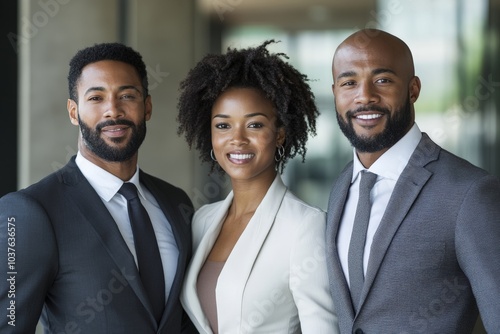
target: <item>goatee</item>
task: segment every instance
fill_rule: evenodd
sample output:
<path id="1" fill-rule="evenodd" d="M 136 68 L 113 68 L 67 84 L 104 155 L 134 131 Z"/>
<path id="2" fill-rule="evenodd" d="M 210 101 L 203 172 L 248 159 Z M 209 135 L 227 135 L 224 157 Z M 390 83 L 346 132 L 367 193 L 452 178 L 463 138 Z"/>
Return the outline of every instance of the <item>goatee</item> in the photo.
<path id="1" fill-rule="evenodd" d="M 144 120 L 136 126 L 134 123 L 128 120 L 109 120 L 98 124 L 95 129 L 91 129 L 86 123 L 82 121 L 78 113 L 78 120 L 82 136 L 83 142 L 94 154 L 103 159 L 110 162 L 121 162 L 129 160 L 138 150 L 145 138 L 146 134 L 146 122 Z M 126 146 L 122 148 L 113 147 L 107 144 L 101 136 L 102 128 L 116 125 L 124 125 L 130 127 L 132 134 L 130 139 Z M 112 142 L 119 143 L 125 140 L 124 138 L 111 138 Z"/>
<path id="2" fill-rule="evenodd" d="M 363 106 L 355 110 L 350 110 L 346 112 L 347 121 L 336 112 L 338 124 L 340 128 L 353 147 L 359 152 L 364 152 L 371 153 L 380 151 L 384 149 L 392 147 L 396 143 L 408 132 L 413 122 L 411 111 L 411 104 L 408 97 L 406 102 L 400 109 L 395 111 L 392 115 L 388 109 L 376 106 Z M 362 111 L 380 111 L 387 119 L 385 129 L 380 133 L 370 137 L 357 135 L 355 132 L 352 119 L 354 114 Z M 335 102 L 335 108 L 337 108 Z"/>

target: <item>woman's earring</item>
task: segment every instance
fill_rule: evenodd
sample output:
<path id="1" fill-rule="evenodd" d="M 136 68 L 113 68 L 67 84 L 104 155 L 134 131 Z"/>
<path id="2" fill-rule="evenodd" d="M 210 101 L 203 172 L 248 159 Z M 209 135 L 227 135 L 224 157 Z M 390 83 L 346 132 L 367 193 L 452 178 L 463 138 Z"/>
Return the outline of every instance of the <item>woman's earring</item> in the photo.
<path id="1" fill-rule="evenodd" d="M 211 149 L 210 154 L 212 160 L 216 162 L 217 162 L 217 161 L 213 153 L 213 149 Z"/>
<path id="2" fill-rule="evenodd" d="M 284 156 L 285 150 L 283 146 L 280 146 L 277 151 L 278 152 L 278 156 L 277 158 L 275 154 L 275 158 L 274 156 L 276 162 L 278 162 L 282 160 Z"/>

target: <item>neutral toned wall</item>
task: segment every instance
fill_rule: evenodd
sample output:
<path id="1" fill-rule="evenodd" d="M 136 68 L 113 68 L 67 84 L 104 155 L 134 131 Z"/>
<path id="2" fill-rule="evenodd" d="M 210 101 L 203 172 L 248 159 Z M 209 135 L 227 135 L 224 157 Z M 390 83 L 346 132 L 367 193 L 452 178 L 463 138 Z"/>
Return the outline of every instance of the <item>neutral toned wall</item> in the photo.
<path id="1" fill-rule="evenodd" d="M 189 191 L 193 186 L 195 156 L 189 151 L 184 139 L 177 135 L 176 107 L 179 83 L 187 73 L 195 58 L 194 47 L 193 7 L 190 1 L 182 1 L 148 0 L 145 6 L 142 1 L 134 1 L 131 22 L 131 44 L 141 51 L 146 63 L 149 75 L 150 92 L 153 103 L 153 116 L 148 125 L 148 134 L 140 154 L 140 163 L 143 168 Z"/>
<path id="2" fill-rule="evenodd" d="M 24 187 L 36 181 L 65 164 L 69 157 L 76 152 L 77 128 L 70 123 L 67 115 L 66 104 L 68 93 L 66 78 L 69 60 L 79 48 L 87 45 L 116 38 L 116 15 L 113 7 L 114 1 L 85 0 L 57 1 L 39 1 L 21 0 L 20 39 L 20 114 L 20 187 Z M 45 7 L 39 4 L 44 3 Z"/>
<path id="3" fill-rule="evenodd" d="M 68 94 L 66 81 L 69 60 L 80 49 L 98 42 L 119 41 L 118 15 L 119 1 L 113 0 L 22 0 L 20 26 L 20 137 L 20 173 L 19 188 L 35 182 L 64 165 L 77 150 L 78 129 L 69 122 L 66 109 Z M 180 81 L 194 63 L 196 39 L 195 34 L 194 1 L 131 0 L 122 2 L 128 4 L 128 13 L 125 22 L 127 32 L 124 42 L 139 51 L 147 64 L 153 105 L 153 116 L 148 125 L 147 137 L 140 151 L 140 167 L 193 193 L 197 161 L 194 154 L 188 151 L 183 139 L 176 135 L 176 110 L 177 88 Z"/>

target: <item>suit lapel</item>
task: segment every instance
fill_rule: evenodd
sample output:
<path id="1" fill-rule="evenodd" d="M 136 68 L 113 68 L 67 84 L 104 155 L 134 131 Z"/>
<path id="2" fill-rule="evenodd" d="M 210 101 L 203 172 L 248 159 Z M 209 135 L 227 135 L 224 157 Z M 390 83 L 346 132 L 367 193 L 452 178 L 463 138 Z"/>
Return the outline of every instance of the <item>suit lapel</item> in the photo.
<path id="1" fill-rule="evenodd" d="M 216 290 L 216 297 L 219 302 L 217 306 L 219 321 L 219 328 L 222 333 L 230 332 L 233 328 L 240 328 L 241 316 L 240 312 L 246 285 L 259 252 L 268 234 L 272 227 L 281 204 L 287 190 L 281 179 L 280 175 L 278 174 L 233 249 L 224 266 L 218 280 L 217 287 L 223 287 Z"/>
<path id="2" fill-rule="evenodd" d="M 408 212 L 424 186 L 433 173 L 424 168 L 429 162 L 437 159 L 439 154 L 440 148 L 430 140 L 424 132 L 422 138 L 397 182 L 379 226 L 375 234 L 370 252 L 370 257 L 360 302 L 360 310 L 371 288 L 384 257 L 396 233 Z"/>
<path id="3" fill-rule="evenodd" d="M 340 222 L 352 179 L 352 161 L 344 169 L 339 176 L 332 188 L 335 192 L 331 192 L 329 201 L 327 215 L 326 239 L 327 259 L 327 264 L 330 281 L 330 289 L 336 304 L 336 308 L 340 318 L 342 316 L 353 320 L 354 316 L 352 302 L 350 296 L 350 291 L 339 259 L 337 245 L 337 238 Z"/>
<path id="4" fill-rule="evenodd" d="M 60 171 L 61 181 L 68 185 L 68 197 L 74 202 L 74 207 L 79 209 L 80 213 L 93 228 L 104 247 L 119 269 L 121 274 L 128 282 L 130 286 L 144 306 L 151 314 L 152 321 L 156 322 L 151 312 L 150 306 L 145 294 L 133 256 L 127 246 L 114 220 L 98 195 L 85 178 L 75 163 L 74 158 Z"/>
<path id="5" fill-rule="evenodd" d="M 335 191 L 330 194 L 327 216 L 327 226 L 326 230 L 327 234 L 327 247 L 336 247 L 336 239 L 344 207 L 351 183 L 353 170 L 352 169 L 352 162 L 346 166 L 337 179 L 332 189 Z M 332 249 L 328 248 L 327 251 L 336 251 L 336 249 Z"/>
<path id="6" fill-rule="evenodd" d="M 185 241 L 191 238 L 189 233 L 189 229 L 184 228 L 179 224 L 185 223 L 189 225 L 192 213 L 192 208 L 188 207 L 184 208 L 180 207 L 178 199 L 171 198 L 171 194 L 167 194 L 159 189 L 154 179 L 144 172 L 140 171 L 140 181 L 151 193 L 155 198 L 162 211 L 170 224 L 179 252 L 177 266 L 175 275 L 167 302 L 165 307 L 164 314 L 170 314 L 178 301 L 178 294 L 172 292 L 181 290 L 183 281 L 185 268 L 191 249 L 191 243 Z M 165 315 L 161 322 L 166 321 Z M 183 217 L 183 211 L 185 214 Z"/>

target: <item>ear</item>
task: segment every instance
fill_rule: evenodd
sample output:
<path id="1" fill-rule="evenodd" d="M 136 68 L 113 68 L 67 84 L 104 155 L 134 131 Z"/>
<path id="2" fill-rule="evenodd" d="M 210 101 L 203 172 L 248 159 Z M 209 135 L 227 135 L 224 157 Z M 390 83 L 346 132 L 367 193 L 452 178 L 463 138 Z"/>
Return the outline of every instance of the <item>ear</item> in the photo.
<path id="1" fill-rule="evenodd" d="M 419 77 L 415 76 L 410 80 L 409 89 L 409 93 L 410 101 L 411 103 L 415 103 L 417 100 L 419 96 L 421 88 L 421 83 Z"/>
<path id="2" fill-rule="evenodd" d="M 151 95 L 149 95 L 146 97 L 145 104 L 145 120 L 148 121 L 150 120 L 152 113 L 152 104 Z"/>
<path id="3" fill-rule="evenodd" d="M 277 147 L 282 147 L 285 141 L 286 135 L 284 127 L 279 127 L 277 133 Z"/>
<path id="4" fill-rule="evenodd" d="M 79 125 L 78 118 L 78 107 L 77 103 L 73 100 L 72 99 L 68 99 L 67 102 L 67 109 L 71 123 L 74 125 L 78 126 Z"/>

